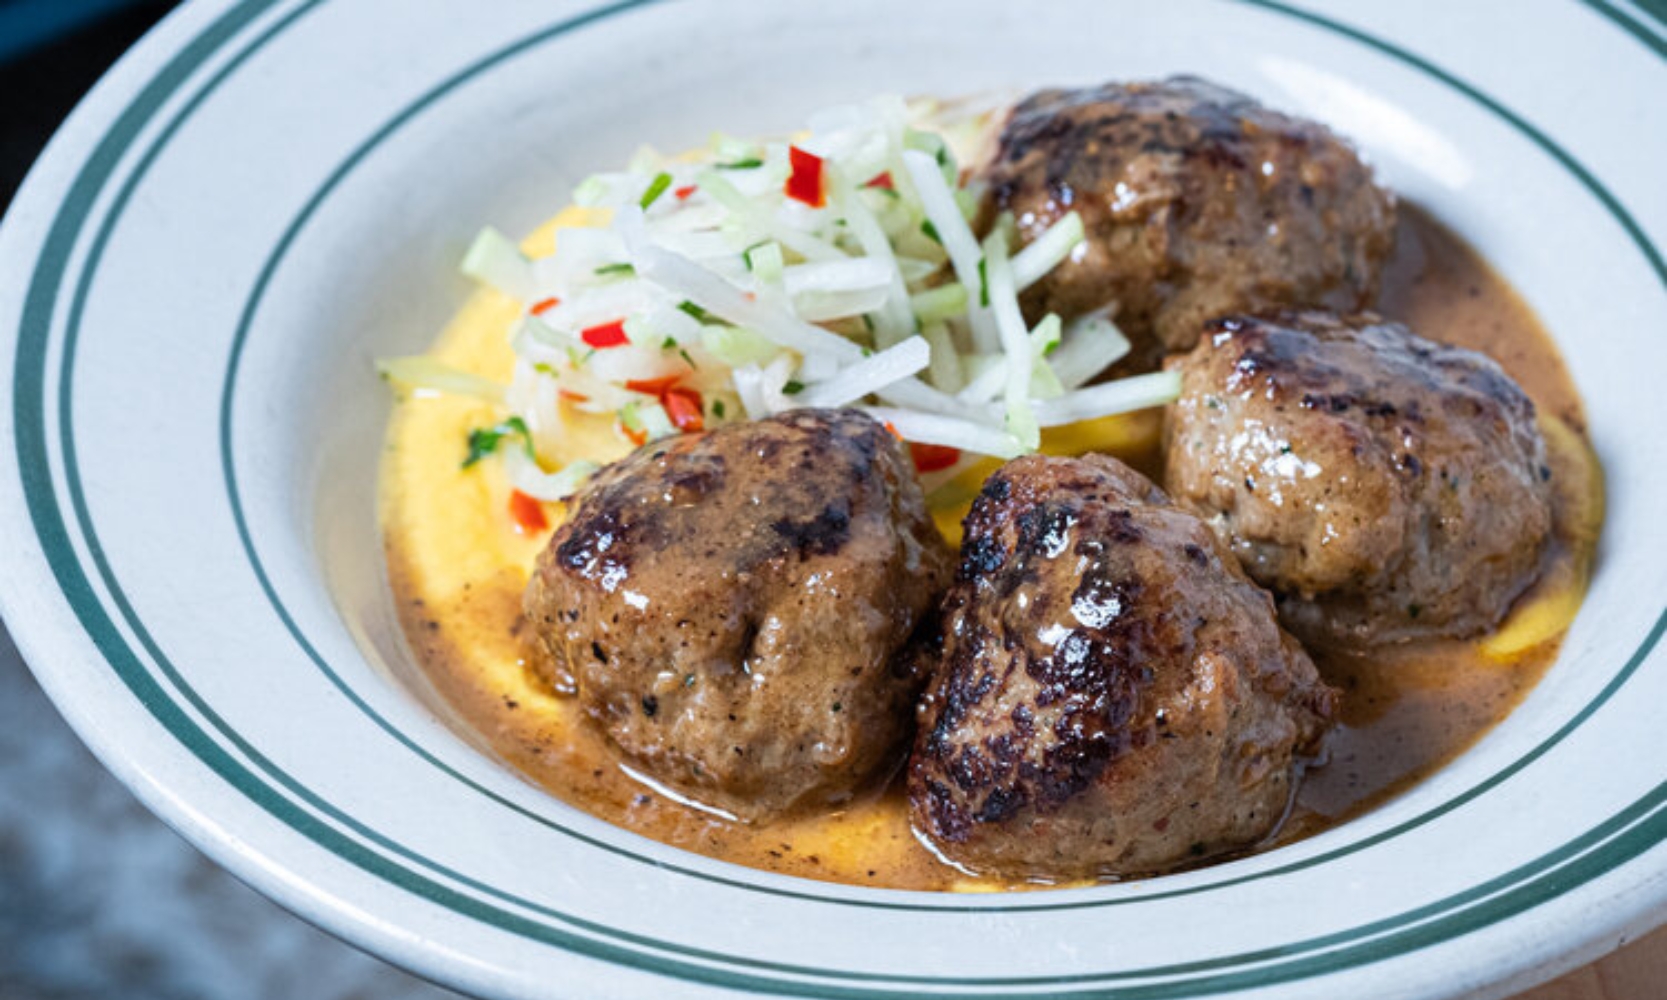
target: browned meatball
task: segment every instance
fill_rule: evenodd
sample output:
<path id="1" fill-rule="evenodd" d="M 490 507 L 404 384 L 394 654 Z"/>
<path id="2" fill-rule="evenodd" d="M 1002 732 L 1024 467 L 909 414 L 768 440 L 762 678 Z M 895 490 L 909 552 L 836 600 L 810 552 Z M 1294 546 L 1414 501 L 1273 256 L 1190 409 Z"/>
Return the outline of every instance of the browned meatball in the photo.
<path id="1" fill-rule="evenodd" d="M 525 592 L 524 609 L 545 655 L 534 666 L 555 678 L 574 681 L 583 707 L 625 753 L 649 773 L 704 802 L 750 817 L 841 801 L 895 762 L 921 682 L 895 656 L 948 582 L 951 555 L 924 510 L 921 492 L 897 440 L 878 423 L 855 411 L 805 411 L 651 444 L 600 472 L 579 494 L 572 517 L 553 535 Z"/>
<path id="2" fill-rule="evenodd" d="M 1538 573 L 1552 525 L 1549 473 L 1532 403 L 1496 362 L 1476 352 L 1437 344 L 1370 314 L 1346 317 L 1309 310 L 1217 321 L 1191 354 L 1169 360 L 1183 374 L 1183 395 L 1168 410 L 1165 483 L 1178 501 L 1197 511 L 1236 554 L 1252 578 L 1276 592 L 1285 626 L 1309 644 L 1352 650 L 1421 637 L 1474 635 L 1494 626 Z"/>
<path id="3" fill-rule="evenodd" d="M 999 137 L 998 148 L 986 171 L 989 191 L 986 219 L 1001 211 L 1013 212 L 1023 239 L 1033 238 L 1070 211 L 1080 212 L 1089 236 L 1084 247 L 1027 293 L 1025 304 L 1032 313 L 1058 312 L 1066 318 L 1116 302 L 1116 320 L 1147 362 L 1193 345 L 1204 322 L 1226 314 L 1289 305 L 1322 305 L 1349 311 L 1367 306 L 1375 295 L 1381 267 L 1392 247 L 1396 203 L 1350 146 L 1321 125 L 1266 109 L 1248 97 L 1196 78 L 1178 77 L 1163 81 L 1037 92 L 1017 105 Z"/>
<path id="4" fill-rule="evenodd" d="M 1008 463 L 987 482 L 967 519 L 960 570 L 943 604 L 941 630 L 921 656 L 936 659 L 936 672 L 923 701 L 908 780 L 913 822 L 949 858 L 975 871 L 1048 880 L 1154 873 L 1253 844 L 1274 830 L 1286 810 L 1304 756 L 1316 751 L 1330 718 L 1333 695 L 1299 645 L 1277 626 L 1270 596 L 1250 582 L 1198 518 L 1169 504 L 1162 492 L 1130 468 L 1102 455 L 1073 459 L 1033 456 Z"/>

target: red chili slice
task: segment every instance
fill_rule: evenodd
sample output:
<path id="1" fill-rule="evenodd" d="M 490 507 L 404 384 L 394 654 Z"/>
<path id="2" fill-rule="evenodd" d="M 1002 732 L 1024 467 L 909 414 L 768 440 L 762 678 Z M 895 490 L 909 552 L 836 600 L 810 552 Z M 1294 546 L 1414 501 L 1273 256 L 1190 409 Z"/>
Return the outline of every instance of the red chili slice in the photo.
<path id="1" fill-rule="evenodd" d="M 869 179 L 864 186 L 874 188 L 881 188 L 889 190 L 895 190 L 895 185 L 891 173 L 887 170 Z"/>
<path id="2" fill-rule="evenodd" d="M 683 432 L 693 433 L 703 431 L 704 427 L 702 396 L 694 390 L 673 388 L 665 392 L 661 398 L 661 403 L 673 425 Z"/>
<path id="3" fill-rule="evenodd" d="M 823 159 L 794 146 L 789 146 L 789 155 L 791 171 L 784 185 L 784 194 L 817 209 L 823 207 L 826 202 L 823 181 Z"/>
<path id="4" fill-rule="evenodd" d="M 581 339 L 589 346 L 596 349 L 606 349 L 625 345 L 629 342 L 624 330 L 624 320 L 622 319 L 587 328 L 581 331 Z"/>
<path id="5" fill-rule="evenodd" d="M 550 297 L 539 301 L 530 307 L 530 313 L 533 315 L 540 315 L 557 306 L 560 305 L 560 300 L 554 297 Z"/>
<path id="6" fill-rule="evenodd" d="M 696 190 L 696 186 L 691 184 L 674 189 L 674 196 L 680 200 L 685 200 L 691 196 Z"/>
<path id="7" fill-rule="evenodd" d="M 919 443 L 909 443 L 909 449 L 915 466 L 918 472 L 925 473 L 940 471 L 954 465 L 961 458 L 961 451 L 952 447 Z"/>
<path id="8" fill-rule="evenodd" d="M 586 395 L 563 388 L 557 388 L 558 398 L 564 401 L 575 403 L 581 403 L 588 402 L 590 398 Z"/>
<path id="9" fill-rule="evenodd" d="M 616 427 L 620 433 L 636 446 L 640 446 L 646 443 L 647 439 L 647 435 L 646 431 L 640 430 L 633 430 L 626 426 L 621 422 L 616 421 Z"/>
<path id="10" fill-rule="evenodd" d="M 538 500 L 519 490 L 513 490 L 510 496 L 508 507 L 518 531 L 524 534 L 534 534 L 546 531 L 549 525 L 544 508 Z"/>
<path id="11" fill-rule="evenodd" d="M 682 376 L 676 375 L 650 379 L 639 379 L 629 380 L 624 383 L 624 387 L 628 390 L 656 397 L 662 396 L 674 387 Z"/>

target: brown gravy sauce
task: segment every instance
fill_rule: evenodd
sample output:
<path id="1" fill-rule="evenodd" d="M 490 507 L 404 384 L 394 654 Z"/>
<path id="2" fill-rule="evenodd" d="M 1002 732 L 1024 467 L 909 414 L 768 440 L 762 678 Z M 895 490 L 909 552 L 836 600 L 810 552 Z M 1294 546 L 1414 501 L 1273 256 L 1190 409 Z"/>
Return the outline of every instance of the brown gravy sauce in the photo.
<path id="1" fill-rule="evenodd" d="M 899 780 L 838 812 L 753 826 L 718 818 L 630 775 L 601 734 L 587 723 L 574 700 L 541 687 L 528 670 L 483 671 L 479 663 L 515 664 L 522 656 L 519 609 L 524 578 L 508 570 L 470 583 L 452 607 L 428 607 L 410 579 L 397 539 L 390 535 L 387 552 L 390 577 L 407 637 L 425 671 L 463 720 L 504 761 L 559 798 L 615 825 L 714 858 L 784 874 L 863 885 L 920 890 L 992 890 L 1022 887 L 968 876 L 941 861 L 913 837 Z M 1322 673 L 1343 691 L 1340 722 L 1329 741 L 1329 762 L 1308 771 L 1288 822 L 1264 849 L 1308 836 L 1372 808 L 1451 760 L 1509 712 L 1555 659 L 1558 643 L 1551 640 L 1504 664 L 1486 660 L 1471 643 L 1437 642 L 1376 654 L 1369 660 L 1321 659 Z M 1483 351 L 1499 360 L 1545 411 L 1584 434 L 1580 400 L 1554 346 L 1524 302 L 1463 241 L 1414 206 L 1403 205 L 1394 256 L 1388 269 L 1378 311 L 1430 337 Z M 1150 455 L 1127 456 L 1150 468 Z"/>

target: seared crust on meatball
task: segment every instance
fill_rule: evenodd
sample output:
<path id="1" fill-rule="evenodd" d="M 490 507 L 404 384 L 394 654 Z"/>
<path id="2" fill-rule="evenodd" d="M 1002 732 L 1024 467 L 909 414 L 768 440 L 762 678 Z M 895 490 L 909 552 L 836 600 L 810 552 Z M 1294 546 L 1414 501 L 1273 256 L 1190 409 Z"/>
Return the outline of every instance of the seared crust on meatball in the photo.
<path id="1" fill-rule="evenodd" d="M 1178 77 L 1156 82 L 1041 91 L 1017 104 L 1000 135 L 998 149 L 986 171 L 989 189 L 984 221 L 1010 210 L 1026 242 L 1071 211 L 1080 212 L 1088 235 L 1083 248 L 1027 292 L 1024 304 L 1033 315 L 1056 311 L 1066 318 L 1116 302 L 1116 320 L 1149 365 L 1165 352 L 1189 349 L 1206 321 L 1223 315 L 1290 305 L 1322 305 L 1342 310 L 1363 309 L 1375 295 L 1381 269 L 1393 245 L 1395 202 L 1350 145 L 1319 124 L 1269 110 L 1241 94 L 1195 78 Z"/>
<path id="2" fill-rule="evenodd" d="M 895 763 L 921 683 L 896 656 L 948 582 L 952 556 L 924 510 L 921 491 L 897 440 L 877 422 L 855 411 L 800 411 L 651 444 L 602 471 L 579 493 L 573 513 L 540 555 L 523 607 L 542 653 L 533 666 L 555 680 L 572 680 L 584 709 L 638 767 L 703 801 L 748 818 L 842 801 Z"/>
<path id="3" fill-rule="evenodd" d="M 1349 650 L 1430 636 L 1471 636 L 1492 628 L 1538 574 L 1552 527 L 1550 476 L 1532 402 L 1496 362 L 1477 352 L 1434 343 L 1370 314 L 1342 318 L 1316 310 L 1224 319 L 1211 325 L 1195 350 L 1168 363 L 1183 376 L 1183 388 L 1166 421 L 1166 485 L 1179 502 L 1198 512 L 1239 558 L 1252 578 L 1277 592 L 1283 623 L 1307 644 Z"/>
<path id="4" fill-rule="evenodd" d="M 968 517 L 959 573 L 943 603 L 941 626 L 919 654 L 936 668 L 923 702 L 907 779 L 913 823 L 948 858 L 979 873 L 1053 880 L 1154 873 L 1253 844 L 1273 832 L 1286 810 L 1303 756 L 1314 753 L 1329 723 L 1333 695 L 1299 645 L 1277 626 L 1270 596 L 1250 582 L 1206 527 L 1136 472 L 1104 455 L 1074 459 L 1033 456 L 1010 462 L 988 480 Z"/>

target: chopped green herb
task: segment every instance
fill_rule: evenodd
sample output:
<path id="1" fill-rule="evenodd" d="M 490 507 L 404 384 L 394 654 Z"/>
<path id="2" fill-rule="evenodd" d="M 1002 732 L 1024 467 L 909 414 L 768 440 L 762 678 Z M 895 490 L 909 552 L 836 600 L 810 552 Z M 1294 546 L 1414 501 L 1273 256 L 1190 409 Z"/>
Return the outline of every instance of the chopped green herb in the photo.
<path id="1" fill-rule="evenodd" d="M 986 260 L 981 257 L 977 266 L 980 284 L 980 306 L 985 307 L 990 307 L 990 299 Z"/>
<path id="2" fill-rule="evenodd" d="M 530 432 L 524 421 L 519 416 L 513 416 L 491 427 L 477 428 L 468 433 L 468 453 L 462 464 L 462 468 L 468 468 L 496 451 L 505 437 L 519 437 L 529 458 L 536 458 Z"/>
<path id="3" fill-rule="evenodd" d="M 534 370 L 539 373 L 554 377 L 558 374 L 557 370 L 549 364 L 544 362 L 538 362 L 534 364 Z"/>
<path id="4" fill-rule="evenodd" d="M 929 218 L 922 222 L 920 229 L 923 234 L 938 244 L 942 245 L 942 240 L 936 228 Z"/>
<path id="5" fill-rule="evenodd" d="M 726 407 L 724 401 L 720 399 L 714 399 L 711 405 L 711 409 L 714 416 L 719 419 L 723 419 L 726 414 Z"/>
<path id="6" fill-rule="evenodd" d="M 716 164 L 717 169 L 733 170 L 754 169 L 763 166 L 763 160 L 755 157 L 750 157 L 734 161 Z"/>
<path id="7" fill-rule="evenodd" d="M 671 185 L 673 178 L 668 172 L 660 172 L 654 178 L 640 200 L 641 209 L 647 210 Z"/>
<path id="8" fill-rule="evenodd" d="M 686 349 L 679 347 L 678 352 L 681 357 L 689 366 L 692 370 L 698 370 L 698 366 Z"/>
<path id="9" fill-rule="evenodd" d="M 694 685 L 696 680 L 696 674 L 690 673 L 685 676 L 683 683 L 685 687 L 690 687 Z"/>
<path id="10" fill-rule="evenodd" d="M 836 713 L 842 711 L 842 702 L 837 701 L 832 704 L 832 711 Z"/>
<path id="11" fill-rule="evenodd" d="M 801 392 L 805 389 L 805 385 L 797 380 L 789 380 L 783 385 L 782 392 L 785 395 L 795 395 Z"/>
<path id="12" fill-rule="evenodd" d="M 754 270 L 754 263 L 752 259 L 753 252 L 769 244 L 771 242 L 767 239 L 761 240 L 745 248 L 742 253 L 743 261 L 746 270 L 750 272 Z"/>
<path id="13" fill-rule="evenodd" d="M 622 262 L 605 265 L 595 269 L 594 273 L 600 276 L 620 274 L 618 275 L 628 275 L 636 273 L 632 264 Z"/>
<path id="14" fill-rule="evenodd" d="M 677 308 L 688 315 L 703 323 L 718 321 L 710 313 L 692 301 L 684 300 L 678 304 Z"/>
<path id="15" fill-rule="evenodd" d="M 866 331 L 871 334 L 875 331 L 875 325 L 873 319 L 869 314 L 863 313 L 861 319 Z"/>
<path id="16" fill-rule="evenodd" d="M 678 343 L 673 337 L 667 336 L 663 341 L 661 346 L 662 350 L 671 350 L 678 347 Z"/>

